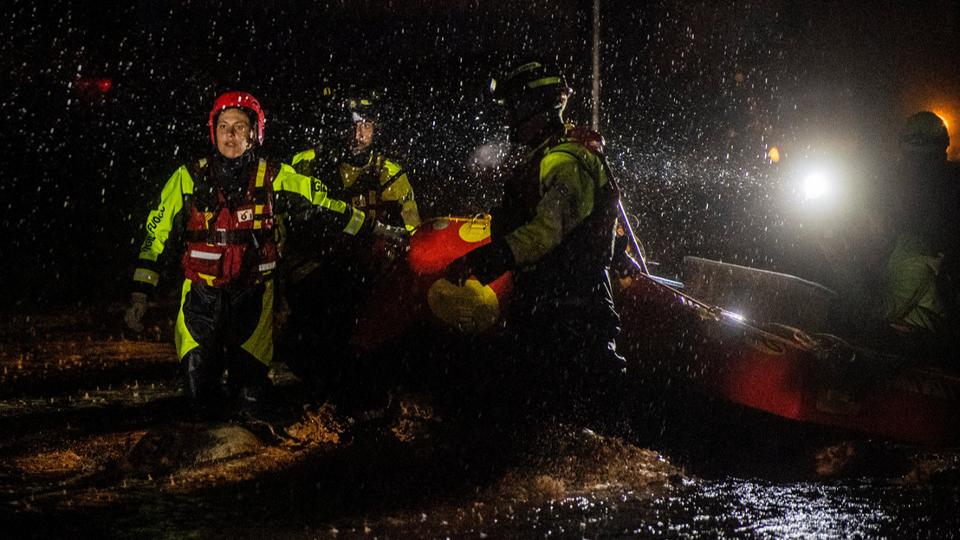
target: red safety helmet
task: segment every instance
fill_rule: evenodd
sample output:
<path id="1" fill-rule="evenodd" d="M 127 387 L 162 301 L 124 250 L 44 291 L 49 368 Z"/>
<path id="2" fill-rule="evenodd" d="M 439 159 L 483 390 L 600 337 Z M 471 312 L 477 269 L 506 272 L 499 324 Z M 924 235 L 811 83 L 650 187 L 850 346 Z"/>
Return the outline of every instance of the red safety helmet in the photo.
<path id="1" fill-rule="evenodd" d="M 236 108 L 245 109 L 256 114 L 257 118 L 257 137 L 258 143 L 262 145 L 264 138 L 265 115 L 259 103 L 254 96 L 245 92 L 234 91 L 222 94 L 215 101 L 213 107 L 210 112 L 208 124 L 210 132 L 211 142 L 216 146 L 215 129 L 214 123 L 216 119 L 223 110 L 231 108 Z"/>

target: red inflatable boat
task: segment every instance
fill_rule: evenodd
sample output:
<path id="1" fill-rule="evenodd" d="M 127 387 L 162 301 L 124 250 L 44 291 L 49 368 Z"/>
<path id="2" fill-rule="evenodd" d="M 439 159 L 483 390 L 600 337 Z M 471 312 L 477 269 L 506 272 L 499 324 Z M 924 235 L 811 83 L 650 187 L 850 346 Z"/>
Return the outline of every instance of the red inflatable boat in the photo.
<path id="1" fill-rule="evenodd" d="M 960 445 L 960 377 L 900 357 L 855 347 L 835 337 L 820 334 L 811 336 L 795 328 L 773 324 L 755 325 L 728 311 L 705 304 L 638 270 L 632 277 L 622 281 L 616 299 L 624 328 L 617 344 L 633 373 L 643 373 L 652 359 L 672 377 L 678 377 L 695 385 L 710 396 L 792 420 L 821 425 L 910 443 L 939 446 Z M 397 269 L 377 282 L 373 301 L 361 315 L 354 337 L 354 345 L 365 352 L 374 350 L 426 318 L 440 319 L 467 332 L 482 332 L 510 296 L 511 274 L 506 274 L 490 285 L 489 291 L 477 286 L 461 294 L 441 278 L 444 267 L 455 258 L 489 241 L 489 218 L 442 218 L 428 221 L 412 236 L 408 253 Z M 402 315 L 383 317 L 385 312 Z"/>

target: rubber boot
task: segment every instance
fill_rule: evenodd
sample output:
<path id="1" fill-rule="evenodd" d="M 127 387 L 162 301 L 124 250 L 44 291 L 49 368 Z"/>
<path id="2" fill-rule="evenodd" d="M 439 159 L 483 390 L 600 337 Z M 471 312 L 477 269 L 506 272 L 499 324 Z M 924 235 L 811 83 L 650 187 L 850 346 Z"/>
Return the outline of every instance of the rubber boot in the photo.
<path id="1" fill-rule="evenodd" d="M 257 413 L 268 399 L 268 394 L 272 384 L 268 376 L 269 368 L 244 350 L 240 349 L 233 352 L 230 358 L 228 369 L 228 387 L 230 391 L 231 400 L 236 402 L 242 413 Z"/>
<path id="2" fill-rule="evenodd" d="M 217 364 L 214 359 L 209 358 L 200 348 L 196 348 L 186 354 L 182 360 L 182 369 L 184 380 L 184 394 L 196 413 L 202 418 L 216 416 L 222 398 L 219 386 L 221 375 L 216 368 Z"/>
<path id="3" fill-rule="evenodd" d="M 578 389 L 579 394 L 575 399 L 577 414 L 585 426 L 600 434 L 617 437 L 629 440 L 634 436 L 630 421 L 630 407 L 631 397 L 625 372 L 621 371 L 615 371 L 601 374 L 594 373 L 581 384 Z"/>
<path id="4" fill-rule="evenodd" d="M 268 376 L 269 368 L 261 362 L 252 358 L 249 358 L 244 361 L 239 397 L 243 401 L 254 403 L 262 402 L 267 399 L 272 383 Z"/>

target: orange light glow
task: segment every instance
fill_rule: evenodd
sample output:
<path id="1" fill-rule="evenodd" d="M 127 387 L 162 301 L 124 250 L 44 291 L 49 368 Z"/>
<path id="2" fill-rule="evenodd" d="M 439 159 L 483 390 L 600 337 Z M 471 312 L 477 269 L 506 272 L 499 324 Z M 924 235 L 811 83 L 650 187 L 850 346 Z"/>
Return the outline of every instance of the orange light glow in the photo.
<path id="1" fill-rule="evenodd" d="M 949 131 L 950 127 L 951 121 L 948 114 L 941 108 L 936 108 L 931 111 L 942 120 Z"/>
<path id="2" fill-rule="evenodd" d="M 903 98 L 900 117 L 905 119 L 920 111 L 930 111 L 937 115 L 946 125 L 951 142 L 947 150 L 948 159 L 955 160 L 960 159 L 960 96 L 960 92 L 957 87 L 953 86 L 939 88 L 921 85 L 903 87 Z M 899 125 L 901 130 L 904 124 Z"/>
<path id="3" fill-rule="evenodd" d="M 777 146 L 772 146 L 769 150 L 767 155 L 771 163 L 778 163 L 780 159 L 780 152 Z"/>
<path id="4" fill-rule="evenodd" d="M 941 105 L 939 106 L 930 108 L 929 110 L 939 117 L 944 123 L 950 138 L 950 144 L 947 149 L 948 158 L 956 156 L 958 147 L 955 143 L 957 135 L 951 128 L 954 119 L 950 109 Z"/>

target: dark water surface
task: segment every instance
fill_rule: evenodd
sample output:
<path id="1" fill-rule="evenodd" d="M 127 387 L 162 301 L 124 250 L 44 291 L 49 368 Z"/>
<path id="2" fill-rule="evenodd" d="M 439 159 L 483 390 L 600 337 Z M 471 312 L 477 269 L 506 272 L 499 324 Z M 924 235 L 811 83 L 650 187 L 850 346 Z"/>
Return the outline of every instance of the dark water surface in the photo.
<path id="1" fill-rule="evenodd" d="M 651 508 L 653 519 L 632 531 L 666 537 L 699 538 L 730 537 L 773 538 L 948 538 L 960 534 L 960 521 L 956 512 L 960 506 L 960 489 L 956 486 L 908 486 L 870 481 L 776 483 L 757 480 L 731 478 L 717 481 L 707 481 L 691 485 L 675 495 L 657 500 Z"/>
<path id="2" fill-rule="evenodd" d="M 627 493 L 619 497 L 599 499 L 580 497 L 557 502 L 472 533 L 494 537 L 564 537 L 749 538 L 783 539 L 788 538 L 846 539 L 851 538 L 960 538 L 960 488 L 956 485 L 900 485 L 883 481 L 862 480 L 837 482 L 794 482 L 782 483 L 753 479 L 730 478 L 721 480 L 693 481 L 666 496 L 647 501 Z"/>

